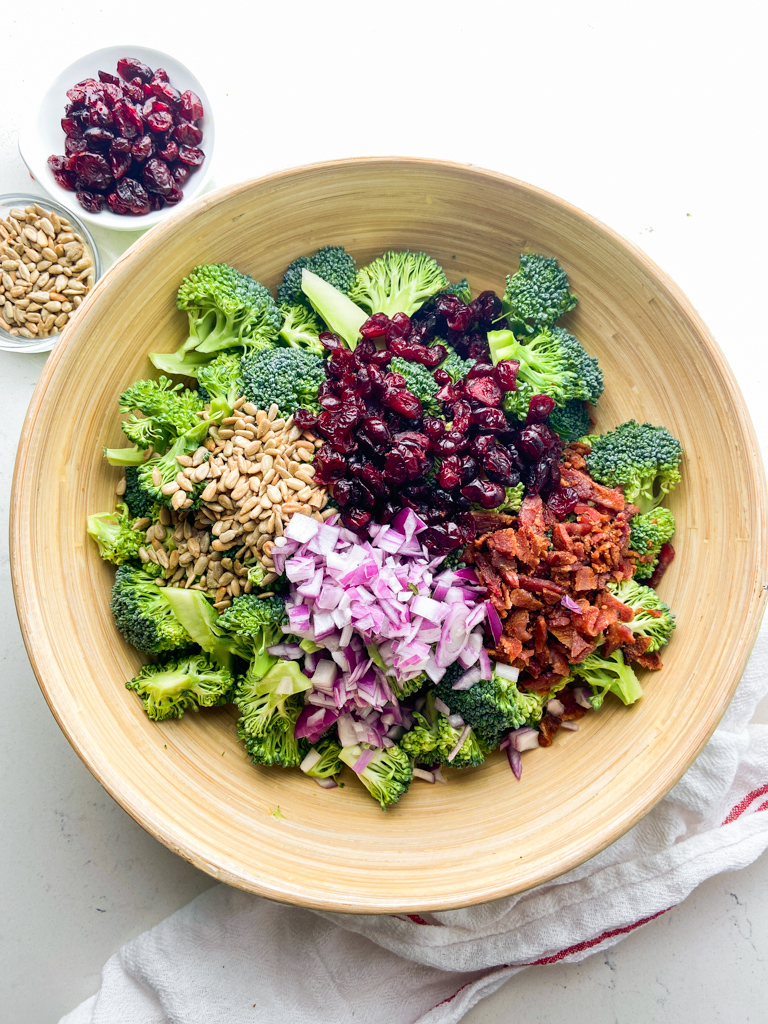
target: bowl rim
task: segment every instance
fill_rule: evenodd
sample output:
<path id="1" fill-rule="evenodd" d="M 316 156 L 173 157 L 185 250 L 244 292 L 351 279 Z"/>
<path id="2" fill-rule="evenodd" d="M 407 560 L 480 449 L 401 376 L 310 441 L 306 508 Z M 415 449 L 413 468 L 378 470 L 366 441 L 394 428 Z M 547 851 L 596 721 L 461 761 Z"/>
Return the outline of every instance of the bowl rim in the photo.
<path id="1" fill-rule="evenodd" d="M 200 80 L 188 66 L 172 54 L 139 44 L 105 46 L 77 57 L 57 73 L 46 87 L 42 88 L 34 99 L 35 115 L 24 123 L 18 139 L 19 152 L 30 173 L 41 189 L 91 226 L 108 230 L 133 232 L 144 231 L 166 220 L 181 210 L 189 209 L 210 181 L 215 139 L 215 120 L 210 99 Z M 116 51 L 134 54 L 146 62 L 151 59 L 156 67 L 168 64 L 176 66 L 169 74 L 181 72 L 189 77 L 204 106 L 206 147 L 204 164 L 189 180 L 193 184 L 185 186 L 185 195 L 181 202 L 141 216 L 118 215 L 107 209 L 98 214 L 91 214 L 82 208 L 72 193 L 57 187 L 45 162 L 48 158 L 42 155 L 45 146 L 39 126 L 47 103 L 54 100 L 54 93 L 62 95 L 75 83 L 71 78 L 78 66 L 87 61 L 96 65 L 104 54 L 106 60 L 112 60 L 111 54 Z M 62 200 L 59 196 L 72 197 L 71 202 Z"/>
<path id="2" fill-rule="evenodd" d="M 45 367 L 32 398 L 23 427 L 14 472 L 10 527 L 10 558 L 14 597 L 25 646 L 38 682 L 52 712 L 79 757 L 109 793 L 148 832 L 193 865 L 223 882 L 275 901 L 326 911 L 372 914 L 441 911 L 485 903 L 547 883 L 595 856 L 631 829 L 670 791 L 697 757 L 719 723 L 732 698 L 752 650 L 768 600 L 768 590 L 757 588 L 737 633 L 739 653 L 728 670 L 730 688 L 685 737 L 684 754 L 664 778 L 614 820 L 587 852 L 575 851 L 552 865 L 530 867 L 523 883 L 513 880 L 476 885 L 459 896 L 432 896 L 428 898 L 378 895 L 375 901 L 353 895 L 344 902 L 327 894 L 307 893 L 293 885 L 278 885 L 249 875 L 247 879 L 224 856 L 213 864 L 198 841 L 180 835 L 146 804 L 115 770 L 76 736 L 62 720 L 46 686 L 47 668 L 35 652 L 36 623 L 33 606 L 27 601 L 24 584 L 26 573 L 22 540 L 25 473 L 36 422 L 44 405 L 47 389 L 72 335 L 58 345 Z M 410 165 L 474 174 L 523 189 L 595 226 L 648 270 L 694 327 L 704 348 L 721 375 L 747 444 L 742 456 L 749 465 L 761 531 L 752 540 L 757 555 L 754 574 L 756 580 L 768 574 L 768 493 L 757 437 L 741 391 L 724 356 L 699 314 L 674 281 L 634 244 L 597 219 L 551 193 L 502 173 L 461 163 L 415 157 L 371 156 L 324 161 L 285 169 L 224 187 L 201 197 L 183 213 L 188 219 L 197 216 L 202 210 L 253 186 L 281 182 L 315 171 L 327 171 L 357 165 L 405 166 Z M 149 242 L 142 237 L 129 248 L 95 285 L 84 305 L 86 312 L 124 262 Z M 179 222 L 174 219 L 170 226 L 161 225 L 150 234 L 153 245 Z"/>

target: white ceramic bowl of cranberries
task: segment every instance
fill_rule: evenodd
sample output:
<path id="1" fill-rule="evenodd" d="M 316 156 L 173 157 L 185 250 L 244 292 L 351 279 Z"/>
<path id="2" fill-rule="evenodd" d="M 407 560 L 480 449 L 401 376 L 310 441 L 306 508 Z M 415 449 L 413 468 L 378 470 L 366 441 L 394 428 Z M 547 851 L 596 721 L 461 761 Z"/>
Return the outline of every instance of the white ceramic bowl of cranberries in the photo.
<path id="1" fill-rule="evenodd" d="M 188 205 L 200 194 L 209 179 L 216 132 L 210 101 L 199 80 L 178 59 L 160 51 L 137 45 L 121 45 L 100 49 L 81 57 L 59 73 L 40 100 L 35 118 L 22 130 L 18 148 L 34 179 L 58 202 L 94 227 L 133 231 L 145 230 Z M 98 128 L 101 138 L 90 140 L 87 144 L 100 159 L 92 161 L 95 183 L 105 185 L 98 180 L 99 170 L 108 175 L 106 191 L 114 190 L 122 179 L 123 200 L 113 196 L 112 203 L 118 208 L 147 209 L 147 194 L 153 208 L 143 213 L 115 213 L 104 195 L 103 208 L 94 213 L 80 202 L 75 191 L 64 188 L 56 178 L 66 178 L 74 185 L 75 171 L 57 175 L 48 162 L 51 155 L 73 156 L 65 153 L 66 134 L 61 124 L 68 111 L 87 105 L 82 101 L 73 103 L 66 93 L 89 78 L 100 82 L 99 72 L 106 73 L 104 84 L 118 87 L 119 92 L 103 98 L 95 96 L 109 112 L 98 108 L 90 122 L 84 117 L 72 138 L 83 138 L 87 128 Z M 130 135 L 129 145 L 138 144 L 143 136 L 149 136 L 154 151 L 140 161 L 131 153 L 118 153 L 127 143 L 121 140 L 114 148 L 107 133 L 117 136 Z M 121 76 L 117 63 L 128 58 L 137 63 L 133 98 L 126 94 L 132 80 L 125 65 Z M 128 113 L 128 128 L 124 127 L 126 119 L 114 116 L 114 106 L 124 102 L 141 116 L 141 122 L 122 105 L 119 109 Z M 130 155 L 130 166 L 114 181 L 112 171 L 119 171 Z M 86 205 L 98 206 L 98 198 L 84 197 Z M 136 88 L 146 86 L 141 103 Z M 195 119 L 199 100 L 203 115 Z M 147 120 L 157 105 L 156 115 L 151 123 Z M 176 155 L 181 148 L 189 163 Z M 80 192 L 89 190 L 79 178 Z M 128 185 L 129 178 L 137 182 L 138 187 Z M 100 195 L 95 189 L 90 189 L 91 197 Z M 155 78 L 159 68 L 166 74 Z M 147 180 L 155 189 L 146 189 Z"/>

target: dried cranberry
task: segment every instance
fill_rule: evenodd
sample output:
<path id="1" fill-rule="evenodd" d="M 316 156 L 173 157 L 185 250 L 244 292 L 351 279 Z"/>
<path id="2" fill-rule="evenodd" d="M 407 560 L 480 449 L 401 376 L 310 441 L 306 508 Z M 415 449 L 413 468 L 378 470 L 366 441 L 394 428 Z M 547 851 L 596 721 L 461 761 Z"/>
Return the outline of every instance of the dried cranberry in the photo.
<path id="1" fill-rule="evenodd" d="M 147 135 L 143 135 L 133 141 L 131 149 L 132 156 L 139 162 L 145 161 L 148 157 L 152 156 L 155 150 L 155 145 L 151 136 Z"/>
<path id="2" fill-rule="evenodd" d="M 464 433 L 469 429 L 472 411 L 469 403 L 463 400 L 459 400 L 451 406 L 452 422 L 452 430 L 460 433 Z"/>
<path id="3" fill-rule="evenodd" d="M 103 195 L 86 191 L 77 191 L 76 198 L 85 210 L 92 213 L 98 213 L 102 211 L 104 199 Z"/>
<path id="4" fill-rule="evenodd" d="M 441 386 L 450 385 L 452 381 L 452 379 L 447 371 L 438 367 L 438 368 L 434 370 L 433 377 L 436 382 Z"/>
<path id="5" fill-rule="evenodd" d="M 478 378 L 493 376 L 494 372 L 494 367 L 491 363 L 481 362 L 475 362 L 470 368 L 466 375 L 467 380 Z"/>
<path id="6" fill-rule="evenodd" d="M 66 95 L 72 104 L 79 105 L 84 103 L 85 99 L 85 88 L 82 86 L 76 86 L 66 91 Z"/>
<path id="7" fill-rule="evenodd" d="M 443 386 L 436 392 L 435 397 L 437 401 L 444 402 L 452 404 L 459 400 L 460 394 L 459 390 L 453 384 L 447 384 Z"/>
<path id="8" fill-rule="evenodd" d="M 389 322 L 389 318 L 383 313 L 377 313 L 367 319 L 360 328 L 360 333 L 363 338 L 372 338 L 385 337 Z"/>
<path id="9" fill-rule="evenodd" d="M 105 127 L 113 123 L 113 116 L 111 111 L 105 103 L 101 102 L 96 102 L 90 109 L 88 120 L 90 125 L 98 127 Z"/>
<path id="10" fill-rule="evenodd" d="M 467 381 L 466 386 L 466 391 L 469 396 L 476 401 L 481 403 L 486 406 L 496 408 L 501 405 L 502 397 L 502 392 L 494 380 L 489 376 L 482 376 Z"/>
<path id="11" fill-rule="evenodd" d="M 116 190 L 111 190 L 107 196 L 107 201 L 110 208 L 114 213 L 122 215 L 131 213 L 129 205 L 117 194 Z"/>
<path id="12" fill-rule="evenodd" d="M 129 82 L 136 77 L 139 77 L 142 81 L 149 82 L 153 76 L 152 69 L 145 64 L 134 58 L 120 58 L 117 63 L 117 70 L 119 74 L 125 82 Z"/>
<path id="13" fill-rule="evenodd" d="M 487 339 L 484 334 L 477 332 L 472 332 L 468 337 L 466 341 L 466 358 L 482 362 L 486 362 L 490 361 L 490 350 Z"/>
<path id="14" fill-rule="evenodd" d="M 502 485 L 495 482 L 475 479 L 461 489 L 461 493 L 472 502 L 478 504 L 485 509 L 497 508 L 503 501 L 505 497 L 505 491 Z"/>
<path id="15" fill-rule="evenodd" d="M 77 175 L 93 189 L 101 191 L 106 190 L 112 184 L 112 176 L 109 164 L 103 156 L 96 153 L 87 152 L 74 154 L 75 168 Z"/>
<path id="16" fill-rule="evenodd" d="M 397 451 L 392 450 L 386 457 L 383 470 L 383 475 L 388 482 L 396 484 L 401 484 L 405 482 L 408 476 L 406 464 L 401 454 Z"/>
<path id="17" fill-rule="evenodd" d="M 422 414 L 422 406 L 418 397 L 406 389 L 387 389 L 382 396 L 382 403 L 398 414 L 410 420 L 417 420 L 421 418 Z"/>
<path id="18" fill-rule="evenodd" d="M 144 215 L 151 211 L 150 199 L 147 192 L 141 184 L 133 178 L 123 177 L 116 182 L 115 190 L 120 199 L 128 206 L 129 212 L 135 215 Z"/>
<path id="19" fill-rule="evenodd" d="M 66 117 L 61 119 L 61 126 L 66 136 L 80 137 L 83 133 L 83 127 L 79 119 L 71 117 Z"/>
<path id="20" fill-rule="evenodd" d="M 546 503 L 548 507 L 558 518 L 563 519 L 574 510 L 579 501 L 578 493 L 572 487 L 556 487 L 549 495 Z"/>
<path id="21" fill-rule="evenodd" d="M 167 83 L 169 80 L 169 76 L 167 72 L 162 68 L 157 68 L 154 72 L 152 78 L 152 82 L 158 81 Z"/>
<path id="22" fill-rule="evenodd" d="M 502 302 L 493 290 L 487 290 L 480 293 L 477 297 L 470 305 L 474 308 L 477 320 L 481 327 L 487 330 L 491 328 L 491 326 L 502 314 Z"/>
<path id="23" fill-rule="evenodd" d="M 324 348 L 330 351 L 340 350 L 344 348 L 344 344 L 341 338 L 337 335 L 331 332 L 324 331 L 319 334 L 318 338 Z"/>
<path id="24" fill-rule="evenodd" d="M 342 400 L 338 397 L 332 394 L 325 394 L 323 397 L 319 398 L 319 404 L 322 409 L 333 412 L 334 411 L 338 411 L 342 406 Z"/>
<path id="25" fill-rule="evenodd" d="M 449 522 L 438 524 L 430 527 L 419 536 L 429 550 L 433 552 L 440 552 L 454 550 L 463 546 L 462 530 L 456 523 Z"/>
<path id="26" fill-rule="evenodd" d="M 142 171 L 142 181 L 147 190 L 162 195 L 168 195 L 173 191 L 174 183 L 168 165 L 156 157 L 152 157 L 146 161 Z"/>
<path id="27" fill-rule="evenodd" d="M 296 426 L 302 430 L 313 430 L 316 425 L 317 417 L 311 411 L 301 408 L 294 411 L 294 421 Z"/>
<path id="28" fill-rule="evenodd" d="M 385 337 L 388 345 L 395 339 L 406 339 L 410 335 L 411 329 L 411 319 L 406 313 L 398 312 L 393 316 L 388 324 Z"/>
<path id="29" fill-rule="evenodd" d="M 65 136 L 65 154 L 69 156 L 75 153 L 84 152 L 89 148 L 85 138 L 79 138 L 72 136 Z"/>
<path id="30" fill-rule="evenodd" d="M 526 422 L 530 424 L 539 423 L 544 423 L 554 409 L 556 404 L 554 400 L 551 396 L 543 394 L 536 394 L 531 397 L 529 404 L 526 418 Z"/>
<path id="31" fill-rule="evenodd" d="M 173 140 L 169 140 L 162 149 L 158 149 L 157 154 L 160 158 L 167 162 L 171 162 L 176 160 L 178 156 L 178 146 Z"/>
<path id="32" fill-rule="evenodd" d="M 494 370 L 494 377 L 501 390 L 505 392 L 515 391 L 517 388 L 517 375 L 519 368 L 519 361 L 511 359 L 502 359 L 496 366 Z"/>
<path id="33" fill-rule="evenodd" d="M 130 154 L 122 153 L 110 153 L 109 161 L 112 174 L 115 179 L 120 179 L 126 174 L 131 165 L 132 159 Z"/>
<path id="34" fill-rule="evenodd" d="M 345 509 L 341 514 L 341 521 L 346 528 L 355 531 L 361 531 L 369 524 L 372 518 L 371 513 L 365 510 L 357 508 Z"/>
<path id="35" fill-rule="evenodd" d="M 506 417 L 501 409 L 495 408 L 484 408 L 472 413 L 471 422 L 485 430 L 495 432 L 503 430 L 507 427 Z"/>
<path id="36" fill-rule="evenodd" d="M 125 153 L 132 153 L 132 142 L 122 137 L 118 137 L 113 139 L 110 145 L 110 154 Z"/>
<path id="37" fill-rule="evenodd" d="M 159 80 L 155 77 L 150 84 L 152 91 L 154 95 L 170 104 L 174 107 L 178 104 L 181 98 L 181 94 L 166 81 Z"/>
<path id="38" fill-rule="evenodd" d="M 191 172 L 190 168 L 188 166 L 181 163 L 174 163 L 171 168 L 171 172 L 175 182 L 181 187 L 185 184 Z"/>
<path id="39" fill-rule="evenodd" d="M 148 86 L 142 82 L 138 77 L 122 87 L 124 96 L 136 104 L 142 104 L 147 97 L 148 93 Z"/>
<path id="40" fill-rule="evenodd" d="M 448 351 L 444 345 L 440 344 L 435 344 L 427 347 L 427 360 L 422 364 L 430 368 L 431 368 L 436 366 L 446 358 Z"/>
<path id="41" fill-rule="evenodd" d="M 153 133 L 157 133 L 169 131 L 173 126 L 173 119 L 170 113 L 155 110 L 146 117 L 147 125 Z M 194 161 L 184 161 L 189 163 Z"/>
<path id="42" fill-rule="evenodd" d="M 204 109 L 201 100 L 194 92 L 187 90 L 181 94 L 179 105 L 179 114 L 184 120 L 192 122 L 199 120 L 204 116 Z"/>
<path id="43" fill-rule="evenodd" d="M 192 166 L 198 166 L 203 163 L 205 156 L 202 150 L 192 147 L 184 146 L 180 146 L 179 151 L 179 159 L 183 162 Z"/>
<path id="44" fill-rule="evenodd" d="M 396 372 L 388 372 L 384 378 L 384 382 L 387 388 L 396 389 L 403 389 L 406 385 L 405 377 Z"/>
<path id="45" fill-rule="evenodd" d="M 441 437 L 431 442 L 430 450 L 440 456 L 449 456 L 457 453 L 465 449 L 469 442 L 465 435 L 459 433 L 454 431 L 449 431 Z"/>
<path id="46" fill-rule="evenodd" d="M 429 439 L 433 440 L 439 438 L 446 430 L 446 425 L 441 419 L 431 416 L 424 416 L 422 426 Z"/>
<path id="47" fill-rule="evenodd" d="M 489 479 L 496 481 L 506 487 L 513 486 L 513 474 L 517 475 L 509 455 L 505 449 L 495 444 L 485 452 L 482 458 L 483 467 Z"/>
<path id="48" fill-rule="evenodd" d="M 391 440 L 390 432 L 385 422 L 380 417 L 370 416 L 362 423 L 361 432 L 374 448 L 384 450 Z"/>
<path id="49" fill-rule="evenodd" d="M 465 486 L 477 477 L 479 472 L 479 466 L 477 461 L 470 455 L 462 455 L 460 460 L 461 485 Z"/>
<path id="50" fill-rule="evenodd" d="M 114 107 L 117 102 L 122 98 L 122 90 L 118 85 L 106 84 L 102 87 L 103 97 L 103 101 L 110 109 Z"/>
<path id="51" fill-rule="evenodd" d="M 119 78 L 102 70 L 98 71 L 98 76 L 99 80 L 103 83 L 107 83 L 119 86 L 120 82 Z"/>
<path id="52" fill-rule="evenodd" d="M 549 465 L 547 461 L 544 460 L 530 464 L 526 476 L 526 491 L 530 494 L 538 494 L 548 479 L 549 475 Z"/>
<path id="53" fill-rule="evenodd" d="M 83 138 L 86 143 L 87 149 L 93 152 L 108 150 L 116 137 L 108 129 L 101 127 L 90 127 L 85 132 Z"/>
<path id="54" fill-rule="evenodd" d="M 418 431 L 407 430 L 396 434 L 393 440 L 397 443 L 404 443 L 414 445 L 420 450 L 426 452 L 429 446 L 429 439 L 427 435 Z"/>
<path id="55" fill-rule="evenodd" d="M 323 444 L 316 452 L 313 465 L 316 471 L 314 478 L 321 486 L 325 486 L 342 477 L 346 471 L 347 467 L 346 461 L 342 455 L 333 451 L 329 445 Z"/>
<path id="56" fill-rule="evenodd" d="M 446 323 L 449 328 L 456 331 L 466 331 L 476 318 L 472 308 L 459 301 L 458 305 L 450 314 L 446 316 Z"/>
<path id="57" fill-rule="evenodd" d="M 370 363 L 378 367 L 385 367 L 391 362 L 392 354 L 387 350 L 378 351 L 371 356 Z"/>
<path id="58" fill-rule="evenodd" d="M 363 482 L 376 498 L 382 498 L 387 497 L 389 493 L 389 489 L 386 483 L 382 472 L 371 463 L 366 463 L 363 467 L 360 477 Z"/>
<path id="59" fill-rule="evenodd" d="M 126 138 L 131 139 L 135 138 L 143 133 L 144 125 L 143 119 L 135 107 L 130 104 L 127 101 L 123 100 L 115 104 L 113 112 L 114 121 L 121 135 Z"/>
<path id="60" fill-rule="evenodd" d="M 333 498 L 337 505 L 342 508 L 354 501 L 354 482 L 346 479 L 341 479 L 333 485 Z"/>

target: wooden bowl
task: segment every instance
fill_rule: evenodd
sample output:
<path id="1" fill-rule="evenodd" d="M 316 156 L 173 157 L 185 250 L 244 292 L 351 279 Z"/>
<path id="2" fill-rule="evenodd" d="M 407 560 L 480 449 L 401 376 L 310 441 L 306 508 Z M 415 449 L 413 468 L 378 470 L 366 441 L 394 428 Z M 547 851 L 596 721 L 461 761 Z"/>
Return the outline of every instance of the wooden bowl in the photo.
<path id="1" fill-rule="evenodd" d="M 710 736 L 734 692 L 755 637 L 765 602 L 766 540 L 764 479 L 750 420 L 725 360 L 687 299 L 644 254 L 587 215 L 551 195 L 497 173 L 418 159 L 373 158 L 341 161 L 286 171 L 215 192 L 142 238 L 102 277 L 47 364 L 28 413 L 16 467 L 11 535 L 15 594 L 27 649 L 49 705 L 76 751 L 113 797 L 147 830 L 193 864 L 229 884 L 278 900 L 317 908 L 366 913 L 446 909 L 491 900 L 547 881 L 597 853 L 637 822 L 677 781 Z M 101 561 L 84 528 L 87 514 L 111 508 L 118 472 L 102 459 L 101 446 L 121 444 L 117 396 L 132 380 L 152 372 L 147 351 L 175 348 L 184 334 L 185 318 L 174 305 L 180 279 L 199 262 L 227 261 L 274 287 L 291 259 L 329 243 L 343 244 L 363 263 L 388 247 L 426 249 L 455 280 L 466 274 L 474 290 L 500 289 L 524 249 L 558 256 L 580 301 L 566 324 L 601 361 L 607 386 L 599 407 L 600 428 L 631 418 L 665 424 L 685 445 L 683 478 L 670 503 L 677 518 L 676 557 L 659 590 L 677 614 L 678 629 L 664 656 L 664 671 L 644 674 L 645 697 L 630 710 L 610 699 L 574 733 L 560 733 L 552 747 L 525 754 L 522 783 L 515 782 L 503 754 L 492 755 L 480 769 L 449 773 L 448 786 L 415 783 L 405 799 L 385 814 L 351 777 L 345 787 L 326 792 L 296 771 L 255 769 L 237 742 L 232 709 L 211 710 L 159 725 L 147 719 L 135 694 L 123 687 L 142 660 L 117 634 L 108 607 L 114 568 Z"/>

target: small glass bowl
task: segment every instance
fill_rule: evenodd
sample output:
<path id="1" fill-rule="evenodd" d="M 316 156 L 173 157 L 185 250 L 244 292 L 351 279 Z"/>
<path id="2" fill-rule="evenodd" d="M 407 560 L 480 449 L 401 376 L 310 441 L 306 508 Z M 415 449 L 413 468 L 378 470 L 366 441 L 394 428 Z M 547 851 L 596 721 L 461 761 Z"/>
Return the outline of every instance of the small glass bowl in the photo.
<path id="1" fill-rule="evenodd" d="M 63 221 L 68 221 L 74 232 L 80 235 L 85 253 L 91 258 L 94 272 L 94 285 L 101 275 L 101 266 L 98 250 L 91 234 L 83 222 L 73 213 L 49 198 L 38 195 L 15 193 L 0 196 L 0 218 L 6 220 L 12 208 L 23 208 L 36 203 L 46 214 L 52 211 Z M 13 335 L 0 326 L 0 350 L 19 352 L 38 353 L 50 351 L 54 346 L 60 335 L 60 331 L 39 340 L 26 338 L 19 335 Z M 2 315 L 4 301 L 0 296 L 0 315 Z M 0 245 L 4 245 L 5 239 L 0 231 Z M 0 260 L 6 260 L 7 256 L 3 255 Z"/>

